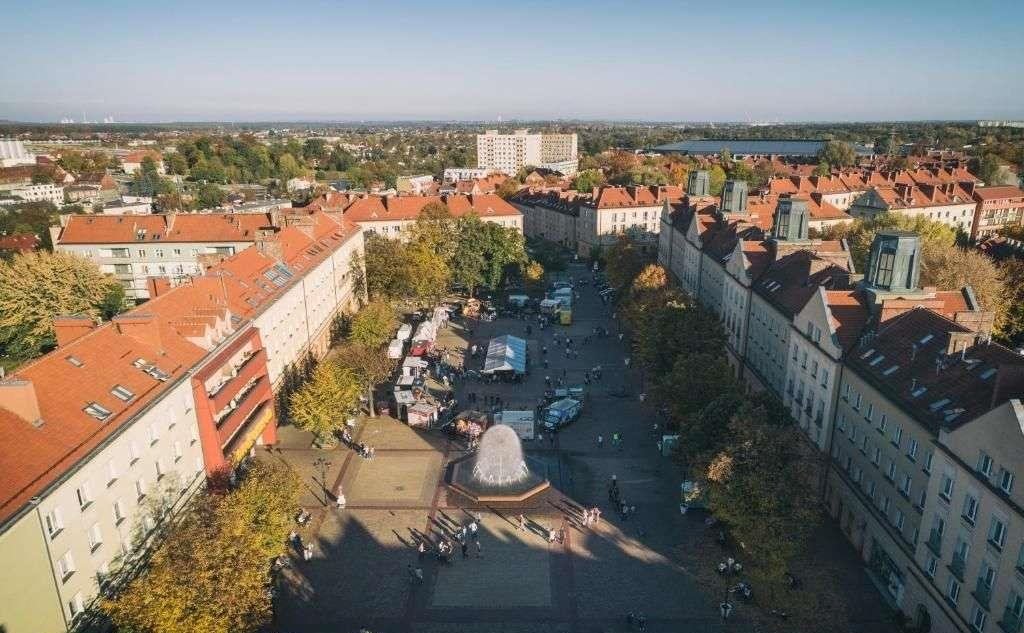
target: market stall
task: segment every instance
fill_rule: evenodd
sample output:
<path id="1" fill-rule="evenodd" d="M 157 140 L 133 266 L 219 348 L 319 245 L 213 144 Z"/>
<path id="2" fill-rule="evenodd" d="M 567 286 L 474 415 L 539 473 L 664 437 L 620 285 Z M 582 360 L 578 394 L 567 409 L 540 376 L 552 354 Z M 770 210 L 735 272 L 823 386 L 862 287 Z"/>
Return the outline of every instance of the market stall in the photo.
<path id="1" fill-rule="evenodd" d="M 489 343 L 482 373 L 490 375 L 501 374 L 512 376 L 520 376 L 526 373 L 527 360 L 526 347 L 526 341 L 521 338 L 506 334 L 492 339 Z"/>
<path id="2" fill-rule="evenodd" d="M 428 427 L 437 419 L 438 413 L 437 405 L 424 401 L 420 401 L 407 409 L 407 421 L 409 426 Z"/>

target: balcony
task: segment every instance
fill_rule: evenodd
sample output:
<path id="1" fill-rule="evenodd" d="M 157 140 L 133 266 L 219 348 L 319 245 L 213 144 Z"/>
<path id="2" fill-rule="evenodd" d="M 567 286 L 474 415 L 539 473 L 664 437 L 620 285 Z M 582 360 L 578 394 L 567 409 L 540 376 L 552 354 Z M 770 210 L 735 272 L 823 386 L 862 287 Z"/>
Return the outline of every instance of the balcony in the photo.
<path id="1" fill-rule="evenodd" d="M 1015 612 L 1007 606 L 1001 619 L 998 623 L 999 628 L 1006 633 L 1020 633 L 1021 630 L 1022 618 L 1021 614 Z"/>
<path id="2" fill-rule="evenodd" d="M 231 368 L 230 374 L 224 376 L 223 380 L 208 391 L 207 394 L 209 398 L 213 398 L 219 393 L 229 384 L 236 379 L 251 362 L 255 358 L 264 350 L 253 350 L 246 354 L 237 362 Z"/>
<path id="3" fill-rule="evenodd" d="M 936 556 L 941 557 L 941 547 L 942 535 L 938 530 L 932 529 L 926 543 L 926 545 Z"/>
<path id="4" fill-rule="evenodd" d="M 958 578 L 962 583 L 964 579 L 965 559 L 960 554 L 954 554 L 951 562 L 948 568 L 952 574 Z"/>

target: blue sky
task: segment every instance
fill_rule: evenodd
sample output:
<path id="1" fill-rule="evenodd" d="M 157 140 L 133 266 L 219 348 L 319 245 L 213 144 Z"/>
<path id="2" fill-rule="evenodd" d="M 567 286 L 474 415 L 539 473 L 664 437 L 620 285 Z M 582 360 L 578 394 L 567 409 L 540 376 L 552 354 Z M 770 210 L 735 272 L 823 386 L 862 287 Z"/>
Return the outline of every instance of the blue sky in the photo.
<path id="1" fill-rule="evenodd" d="M 375 0 L 371 2 L 193 2 L 0 0 L 0 33 L 5 44 L 0 65 L 0 119 L 53 121 L 65 116 L 97 120 L 109 115 L 120 121 L 205 120 L 328 120 L 551 118 L 678 120 L 851 120 L 1024 118 L 1024 3 L 998 0 L 810 2 L 667 2 L 576 0 L 557 2 L 426 2 Z"/>

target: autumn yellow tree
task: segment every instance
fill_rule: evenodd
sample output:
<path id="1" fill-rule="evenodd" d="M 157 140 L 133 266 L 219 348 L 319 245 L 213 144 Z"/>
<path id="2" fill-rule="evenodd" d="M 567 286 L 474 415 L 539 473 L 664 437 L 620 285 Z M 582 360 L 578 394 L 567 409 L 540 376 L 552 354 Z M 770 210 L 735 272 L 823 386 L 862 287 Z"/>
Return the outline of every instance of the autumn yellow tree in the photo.
<path id="1" fill-rule="evenodd" d="M 334 361 L 325 361 L 317 367 L 310 380 L 291 396 L 289 411 L 290 418 L 298 428 L 312 432 L 319 446 L 332 446 L 338 441 L 333 432 L 341 428 L 347 415 L 357 406 L 361 387 L 358 378 L 352 370 Z"/>
<path id="2" fill-rule="evenodd" d="M 374 389 L 388 378 L 395 368 L 395 362 L 389 358 L 381 347 L 372 347 L 356 342 L 349 342 L 338 348 L 335 357 L 337 363 L 343 367 L 348 368 L 356 377 L 367 396 L 370 416 L 375 416 L 375 405 L 373 397 Z"/>
<path id="3" fill-rule="evenodd" d="M 93 318 L 110 317 L 123 309 L 124 289 L 112 276 L 104 274 L 90 261 L 69 253 L 38 251 L 17 256 L 9 263 L 0 262 L 0 346 L 9 355 L 17 359 L 28 359 L 36 356 L 55 344 L 53 318 L 62 315 L 83 315 Z"/>
<path id="4" fill-rule="evenodd" d="M 379 348 L 392 338 L 397 327 L 397 320 L 394 309 L 387 302 L 378 300 L 369 303 L 352 317 L 349 327 L 349 339 L 370 348 Z"/>
<path id="5" fill-rule="evenodd" d="M 271 560 L 285 553 L 291 518 L 297 506 L 300 486 L 294 472 L 284 464 L 276 462 L 254 462 L 244 476 L 238 488 L 230 493 L 208 492 L 202 495 L 168 531 L 163 541 L 156 546 L 145 570 L 127 582 L 114 596 L 102 601 L 101 608 L 120 630 L 150 633 L 247 633 L 259 630 L 269 621 L 272 607 L 269 591 Z"/>
<path id="6" fill-rule="evenodd" d="M 545 271 L 543 265 L 536 261 L 531 260 L 525 266 L 523 272 L 523 278 L 526 289 L 528 293 L 536 295 L 543 293 L 543 286 Z"/>

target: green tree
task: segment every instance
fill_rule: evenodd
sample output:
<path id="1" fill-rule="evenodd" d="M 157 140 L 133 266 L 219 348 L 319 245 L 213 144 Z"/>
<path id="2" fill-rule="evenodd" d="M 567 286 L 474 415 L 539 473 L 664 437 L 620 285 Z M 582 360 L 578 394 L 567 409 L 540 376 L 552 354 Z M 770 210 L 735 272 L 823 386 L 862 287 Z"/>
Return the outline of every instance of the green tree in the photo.
<path id="1" fill-rule="evenodd" d="M 309 138 L 304 142 L 302 152 L 304 159 L 309 160 L 323 160 L 326 156 L 326 143 L 324 139 L 320 138 Z"/>
<path id="2" fill-rule="evenodd" d="M 348 337 L 351 341 L 372 349 L 379 349 L 392 338 L 396 330 L 398 322 L 394 311 L 390 305 L 384 301 L 377 300 L 369 303 L 351 318 Z"/>
<path id="3" fill-rule="evenodd" d="M 195 194 L 193 205 L 196 209 L 206 209 L 218 207 L 224 202 L 226 195 L 222 189 L 216 184 L 209 183 L 200 185 Z"/>
<path id="4" fill-rule="evenodd" d="M 986 153 L 980 159 L 978 163 L 977 172 L 978 177 L 988 185 L 993 185 L 998 184 L 998 178 L 1002 165 L 998 157 L 992 153 Z"/>
<path id="5" fill-rule="evenodd" d="M 482 285 L 485 281 L 488 267 L 487 254 L 489 236 L 483 222 L 474 213 L 458 219 L 456 223 L 456 234 L 455 251 L 451 261 L 451 275 L 453 283 L 465 286 L 471 297 L 476 288 Z"/>
<path id="6" fill-rule="evenodd" d="M 439 202 L 431 202 L 423 206 L 412 229 L 412 240 L 441 257 L 446 264 L 450 264 L 453 260 L 457 244 L 454 238 L 456 229 L 456 222 L 447 206 Z"/>
<path id="7" fill-rule="evenodd" d="M 372 299 L 395 299 L 406 298 L 411 294 L 409 274 L 406 263 L 407 244 L 397 239 L 394 240 L 372 233 L 365 238 L 365 263 L 367 290 Z"/>
<path id="8" fill-rule="evenodd" d="M 726 172 L 721 166 L 716 164 L 711 167 L 709 171 L 709 193 L 713 196 L 720 196 L 724 188 L 724 184 L 727 178 Z"/>
<path id="9" fill-rule="evenodd" d="M 818 157 L 820 161 L 827 164 L 832 168 L 839 168 L 848 167 L 854 164 L 856 160 L 856 154 L 853 148 L 849 144 L 842 141 L 835 140 L 831 140 L 826 142 L 820 151 Z"/>
<path id="10" fill-rule="evenodd" d="M 376 416 L 375 410 L 374 391 L 377 386 L 389 378 L 395 367 L 395 362 L 387 356 L 385 352 L 380 346 L 372 347 L 354 342 L 349 342 L 341 346 L 337 351 L 336 357 L 339 364 L 348 369 L 356 376 L 367 396 L 369 413 L 372 418 Z"/>
<path id="11" fill-rule="evenodd" d="M 37 251 L 17 256 L 10 262 L 0 263 L 0 346 L 13 358 L 22 360 L 35 357 L 54 346 L 56 341 L 53 326 L 53 318 L 60 315 L 82 315 L 94 318 L 112 315 L 123 301 L 124 289 L 113 277 L 104 274 L 90 261 L 72 254 Z"/>
<path id="12" fill-rule="evenodd" d="M 186 158 L 179 152 L 173 152 L 165 155 L 164 158 L 165 168 L 167 173 L 177 175 L 186 175 L 188 172 L 188 163 Z"/>
<path id="13" fill-rule="evenodd" d="M 343 426 L 345 416 L 357 407 L 361 388 L 358 378 L 350 369 L 335 362 L 328 361 L 320 364 L 314 371 L 310 380 L 291 396 L 289 412 L 290 418 L 297 427 L 313 433 L 319 446 L 331 446 L 337 443 L 335 432 Z"/>
<path id="14" fill-rule="evenodd" d="M 606 184 L 606 180 L 603 172 L 598 169 L 589 169 L 578 172 L 573 182 L 573 189 L 582 192 L 590 192 L 596 187 Z"/>
<path id="15" fill-rule="evenodd" d="M 1000 332 L 1002 340 L 1013 347 L 1024 347 L 1024 260 L 1017 258 L 1011 258 L 999 264 L 1001 274 L 1006 292 L 1004 299 L 1007 306 Z"/>
<path id="16" fill-rule="evenodd" d="M 620 236 L 619 240 L 609 249 L 606 259 L 607 263 L 605 271 L 610 285 L 619 290 L 625 289 L 648 263 L 648 259 L 636 244 L 624 236 Z"/>
<path id="17" fill-rule="evenodd" d="M 747 566 L 747 571 L 767 585 L 781 586 L 789 562 L 805 543 L 811 530 L 820 518 L 815 482 L 819 474 L 816 465 L 820 462 L 791 420 L 774 420 L 766 407 L 745 403 L 728 423 L 729 444 L 712 459 L 706 470 L 706 478 L 709 483 L 709 505 L 716 516 L 726 524 L 732 534 L 755 564 Z"/>
<path id="18" fill-rule="evenodd" d="M 831 167 L 827 161 L 821 161 L 815 168 L 812 173 L 816 176 L 829 176 L 831 173 Z"/>
<path id="19" fill-rule="evenodd" d="M 657 379 L 654 391 L 657 401 L 666 406 L 672 419 L 682 427 L 709 402 L 718 398 L 740 393 L 741 389 L 735 378 L 735 371 L 724 358 L 722 353 L 716 354 L 685 354 L 677 358 L 671 372 Z"/>
<path id="20" fill-rule="evenodd" d="M 49 202 L 26 202 L 4 207 L 4 212 L 0 212 L 0 234 L 6 235 L 25 234 L 31 233 L 40 238 L 41 248 L 52 251 L 52 242 L 48 227 L 59 223 L 60 212 L 55 205 Z"/>
<path id="21" fill-rule="evenodd" d="M 37 172 L 32 175 L 31 180 L 32 184 L 53 184 L 54 180 L 53 176 L 49 173 L 43 172 Z"/>

